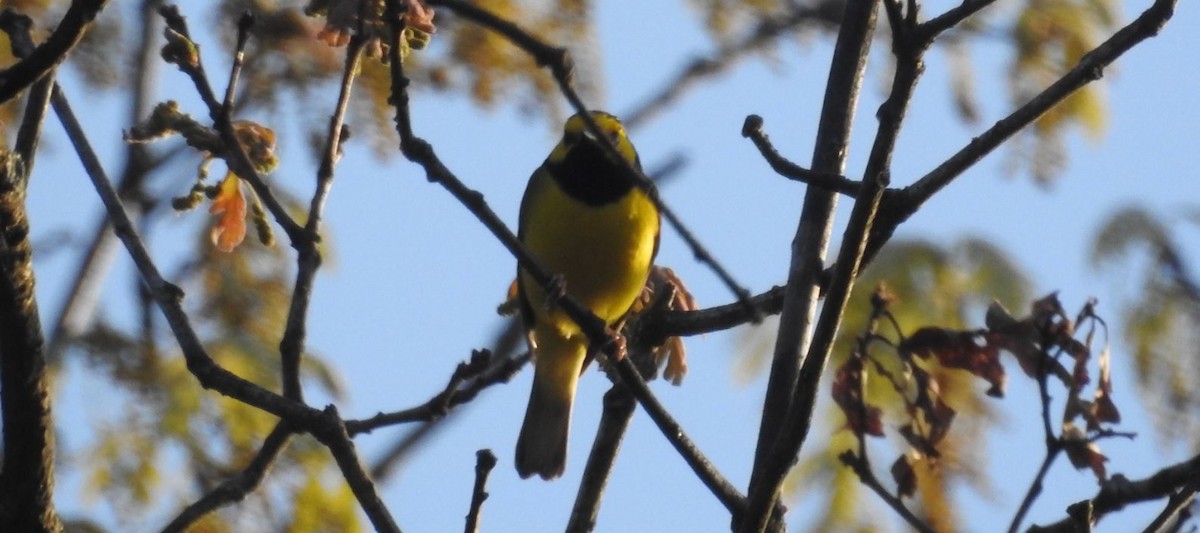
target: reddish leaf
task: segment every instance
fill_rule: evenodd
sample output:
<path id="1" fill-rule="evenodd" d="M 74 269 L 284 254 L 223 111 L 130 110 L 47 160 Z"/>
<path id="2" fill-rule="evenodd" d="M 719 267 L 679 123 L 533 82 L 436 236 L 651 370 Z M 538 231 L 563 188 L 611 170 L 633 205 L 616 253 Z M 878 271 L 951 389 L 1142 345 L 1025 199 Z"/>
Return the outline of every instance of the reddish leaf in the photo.
<path id="1" fill-rule="evenodd" d="M 276 145 L 276 136 L 273 130 L 255 122 L 246 120 L 233 122 L 234 132 L 243 149 L 256 170 L 263 173 L 268 173 L 278 165 L 278 160 L 274 152 Z"/>
<path id="2" fill-rule="evenodd" d="M 911 497 L 915 493 L 917 480 L 915 472 L 906 455 L 902 455 L 892 464 L 891 471 L 893 478 L 897 485 L 897 494 L 900 498 Z"/>
<path id="3" fill-rule="evenodd" d="M 992 333 L 980 334 L 976 332 L 953 330 L 935 327 L 927 327 L 919 330 L 909 337 L 900 345 L 900 349 L 924 358 L 933 355 L 943 367 L 966 370 L 990 383 L 991 387 L 986 393 L 991 396 L 1002 397 L 1006 378 L 1003 367 L 999 361 L 999 351 L 998 338 Z"/>
<path id="4" fill-rule="evenodd" d="M 229 173 L 221 183 L 217 194 L 210 209 L 210 213 L 219 215 L 211 230 L 211 237 L 214 244 L 218 249 L 224 252 L 230 252 L 240 244 L 244 239 L 246 231 L 246 201 L 240 188 L 240 180 L 234 173 Z"/>
<path id="5" fill-rule="evenodd" d="M 879 437 L 883 436 L 882 412 L 879 408 L 866 404 L 862 395 L 862 389 L 863 363 L 861 358 L 852 356 L 837 370 L 832 387 L 832 395 L 835 402 L 841 409 L 846 417 L 848 427 L 858 435 L 867 434 Z"/>
<path id="6" fill-rule="evenodd" d="M 407 26 L 432 34 L 436 32 L 436 28 L 433 23 L 433 19 L 435 14 L 433 10 L 424 5 L 424 0 L 406 0 L 407 8 L 404 15 L 404 21 Z"/>

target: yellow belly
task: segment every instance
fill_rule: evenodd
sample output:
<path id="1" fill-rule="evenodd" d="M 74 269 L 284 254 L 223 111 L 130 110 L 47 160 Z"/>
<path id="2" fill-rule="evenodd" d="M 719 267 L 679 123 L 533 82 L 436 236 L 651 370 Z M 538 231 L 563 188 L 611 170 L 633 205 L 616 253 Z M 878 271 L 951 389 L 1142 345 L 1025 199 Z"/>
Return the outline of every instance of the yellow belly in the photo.
<path id="1" fill-rule="evenodd" d="M 524 243 L 531 253 L 551 272 L 562 276 L 567 293 L 611 326 L 626 313 L 643 288 L 653 260 L 659 228 L 659 217 L 653 204 L 641 190 L 635 189 L 618 201 L 598 207 L 589 206 L 570 199 L 548 178 L 525 219 Z M 522 270 L 522 284 L 538 325 L 554 327 L 566 339 L 579 334 L 579 327 L 557 308 L 546 310 L 545 291 Z"/>

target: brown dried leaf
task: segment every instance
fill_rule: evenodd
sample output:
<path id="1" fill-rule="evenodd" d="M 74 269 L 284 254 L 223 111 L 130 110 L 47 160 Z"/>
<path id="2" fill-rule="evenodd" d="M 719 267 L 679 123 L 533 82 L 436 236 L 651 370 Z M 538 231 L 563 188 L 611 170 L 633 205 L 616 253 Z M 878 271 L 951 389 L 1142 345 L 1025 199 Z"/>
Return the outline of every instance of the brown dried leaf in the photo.
<path id="1" fill-rule="evenodd" d="M 425 5 L 423 0 L 406 0 L 407 9 L 403 17 L 405 22 L 406 26 L 422 31 L 428 34 L 432 34 L 436 32 L 436 27 L 433 23 L 435 12 L 430 8 Z"/>
<path id="2" fill-rule="evenodd" d="M 879 437 L 883 437 L 882 411 L 877 407 L 866 404 L 862 394 L 863 363 L 861 358 L 852 356 L 837 370 L 832 387 L 832 395 L 835 402 L 843 412 L 847 420 L 847 426 L 857 435 L 868 434 Z"/>
<path id="3" fill-rule="evenodd" d="M 901 455 L 893 464 L 890 470 L 894 480 L 897 485 L 897 495 L 901 498 L 914 496 L 917 485 L 916 474 L 906 455 Z"/>
<path id="4" fill-rule="evenodd" d="M 1101 453 L 1097 443 L 1089 442 L 1084 433 L 1079 427 L 1071 423 L 1066 423 L 1063 427 L 1062 440 L 1063 448 L 1072 464 L 1076 469 L 1090 468 L 1099 481 L 1104 481 L 1107 477 L 1105 463 L 1108 458 Z"/>
<path id="5" fill-rule="evenodd" d="M 966 370 L 990 383 L 992 387 L 986 392 L 990 396 L 999 397 L 1003 396 L 1006 377 L 1003 367 L 999 361 L 999 342 L 1003 339 L 991 332 L 983 334 L 977 332 L 953 330 L 936 327 L 927 327 L 919 330 L 902 342 L 899 347 L 903 351 L 925 358 L 933 355 L 943 367 Z"/>

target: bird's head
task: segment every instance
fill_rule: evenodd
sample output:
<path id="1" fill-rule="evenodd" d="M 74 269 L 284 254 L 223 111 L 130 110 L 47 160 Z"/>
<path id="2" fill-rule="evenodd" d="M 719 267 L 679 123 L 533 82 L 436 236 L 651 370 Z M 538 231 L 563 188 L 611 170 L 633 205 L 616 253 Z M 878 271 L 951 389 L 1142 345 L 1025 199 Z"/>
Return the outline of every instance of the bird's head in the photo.
<path id="1" fill-rule="evenodd" d="M 571 152 L 579 148 L 583 148 L 587 151 L 597 150 L 604 154 L 604 141 L 595 137 L 582 114 L 576 114 L 569 118 L 565 124 L 563 139 L 555 148 L 550 157 L 551 163 L 559 163 L 566 159 Z M 629 163 L 635 166 L 639 166 L 639 161 L 637 153 L 626 133 L 624 126 L 614 115 L 601 111 L 591 111 L 590 115 L 601 131 L 612 143 L 616 148 L 619 154 Z"/>

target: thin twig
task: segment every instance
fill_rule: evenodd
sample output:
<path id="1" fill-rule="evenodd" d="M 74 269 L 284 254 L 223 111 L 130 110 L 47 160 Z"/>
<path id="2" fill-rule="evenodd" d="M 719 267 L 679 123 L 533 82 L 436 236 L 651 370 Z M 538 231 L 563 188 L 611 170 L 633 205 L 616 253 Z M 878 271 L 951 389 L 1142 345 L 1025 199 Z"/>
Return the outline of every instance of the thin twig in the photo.
<path id="1" fill-rule="evenodd" d="M 221 107 L 224 121 L 230 121 L 234 104 L 234 100 L 241 71 L 243 67 L 245 56 L 245 48 L 250 36 L 250 31 L 254 24 L 255 20 L 253 16 L 249 11 L 245 11 L 239 18 L 237 25 L 237 33 L 234 56 L 229 77 Z"/>
<path id="2" fill-rule="evenodd" d="M 623 383 L 628 386 L 638 402 L 655 423 L 663 434 L 703 483 L 732 514 L 739 515 L 744 512 L 746 504 L 745 497 L 726 479 L 721 475 L 683 430 L 682 426 L 675 420 L 653 394 L 629 358 L 625 357 L 618 361 L 614 365 Z"/>
<path id="3" fill-rule="evenodd" d="M 938 36 L 945 31 L 956 26 L 961 22 L 995 2 L 995 0 L 964 0 L 961 4 L 948 10 L 942 14 L 919 25 L 917 32 L 921 40 L 931 43 Z"/>
<path id="4" fill-rule="evenodd" d="M 475 469 L 475 479 L 469 511 L 466 517 L 465 533 L 477 533 L 479 529 L 479 521 L 482 505 L 489 495 L 486 491 L 487 479 L 497 463 L 497 458 L 490 449 L 482 449 L 476 452 L 477 458 Z"/>
<path id="5" fill-rule="evenodd" d="M 1008 533 L 1014 533 L 1020 525 L 1035 500 L 1043 490 L 1043 482 L 1049 470 L 1062 448 L 1048 444 L 1045 456 L 1040 466 L 1024 496 L 1012 520 L 1008 529 Z"/>
<path id="6" fill-rule="evenodd" d="M 258 488 L 281 451 L 285 449 L 293 433 L 286 422 L 280 421 L 264 440 L 258 452 L 248 465 L 240 472 L 219 484 L 198 500 L 185 508 L 167 525 L 163 528 L 162 533 L 182 533 L 205 516 L 222 507 L 242 500 Z"/>
<path id="7" fill-rule="evenodd" d="M 862 187 L 861 182 L 850 180 L 840 175 L 817 172 L 800 166 L 785 158 L 775 149 L 762 129 L 764 119 L 757 115 L 749 115 L 745 120 L 742 131 L 742 136 L 751 140 L 758 149 L 760 153 L 775 172 L 786 178 L 830 191 L 853 197 L 857 196 Z"/>
<path id="8" fill-rule="evenodd" d="M 285 328 L 280 344 L 282 390 L 285 397 L 302 400 L 300 369 L 307 333 L 308 312 L 311 301 L 314 278 L 323 260 L 317 245 L 320 239 L 320 224 L 326 199 L 331 189 L 335 164 L 339 156 L 342 142 L 343 124 L 355 77 L 358 70 L 364 39 L 356 36 L 347 47 L 347 55 L 338 100 L 331 118 L 322 160 L 317 175 L 316 185 L 311 202 L 307 221 L 301 239 L 292 243 L 297 252 L 297 273 Z"/>
<path id="9" fill-rule="evenodd" d="M 405 423 L 420 421 L 432 421 L 444 418 L 451 408 L 470 402 L 484 389 L 494 384 L 508 382 L 531 358 L 527 352 L 515 357 L 503 358 L 497 363 L 490 362 L 481 372 L 468 365 L 460 364 L 452 376 L 446 388 L 424 403 L 416 407 L 388 413 L 380 413 L 370 418 L 359 420 L 346 420 L 347 432 L 352 436 L 364 433 L 369 433 L 378 428 Z M 463 382 L 468 382 L 466 386 L 461 386 Z"/>
<path id="10" fill-rule="evenodd" d="M 839 455 L 839 460 L 845 465 L 853 469 L 860 481 L 874 492 L 890 507 L 916 530 L 925 533 L 934 533 L 932 528 L 909 510 L 900 498 L 888 491 L 879 481 L 870 468 L 869 463 L 850 451 L 846 451 Z"/>
<path id="11" fill-rule="evenodd" d="M 463 411 L 459 409 L 449 410 L 446 416 L 433 418 L 421 423 L 401 436 L 372 462 L 370 470 L 372 477 L 378 482 L 382 483 L 396 472 L 396 467 L 413 451 L 419 448 L 420 444 L 437 433 L 437 429 L 443 427 L 445 422 Z M 503 322 L 494 340 L 490 343 L 493 369 L 489 373 L 503 367 L 511 369 L 509 377 L 530 360 L 529 351 L 524 351 L 527 343 L 519 320 L 511 319 Z M 460 398 L 466 401 L 466 396 L 474 396 L 469 385 L 455 393 L 456 400 Z M 450 405 L 454 406 L 459 404 L 452 401 Z M 350 421 L 348 427 L 356 422 Z M 519 355 L 516 350 L 523 350 Z M 437 403 L 445 405 L 444 401 Z"/>
<path id="12" fill-rule="evenodd" d="M 1050 417 L 1051 399 L 1048 389 L 1049 366 L 1051 362 L 1056 363 L 1043 347 L 1038 352 L 1038 361 L 1036 370 L 1046 451 L 1043 461 L 1028 488 L 1010 523 L 1007 533 L 1015 533 L 1036 499 L 1042 493 L 1044 480 L 1051 466 L 1063 449 L 1062 441 L 1054 432 Z M 1041 343 L 1044 348 L 1049 339 L 1043 338 Z M 1075 386 L 1069 382 L 1066 386 Z"/>
<path id="13" fill-rule="evenodd" d="M 835 28 L 839 21 L 830 19 L 828 10 L 817 9 L 796 3 L 787 3 L 788 12 L 777 15 L 767 15 L 758 21 L 742 36 L 733 40 L 730 44 L 721 46 L 710 55 L 697 57 L 691 60 L 658 91 L 642 99 L 640 104 L 622 115 L 623 122 L 631 129 L 641 125 L 676 101 L 689 89 L 703 80 L 726 72 L 744 58 L 767 47 L 782 38 L 809 27 L 818 26 Z"/>
<path id="14" fill-rule="evenodd" d="M 33 169 L 46 113 L 49 108 L 51 89 L 55 81 L 55 73 L 49 73 L 33 85 L 27 98 L 24 112 L 14 145 L 13 151 L 19 156 L 26 169 Z M 30 173 L 24 172 L 22 178 L 27 180 Z M 12 33 L 9 33 L 11 39 Z"/>

